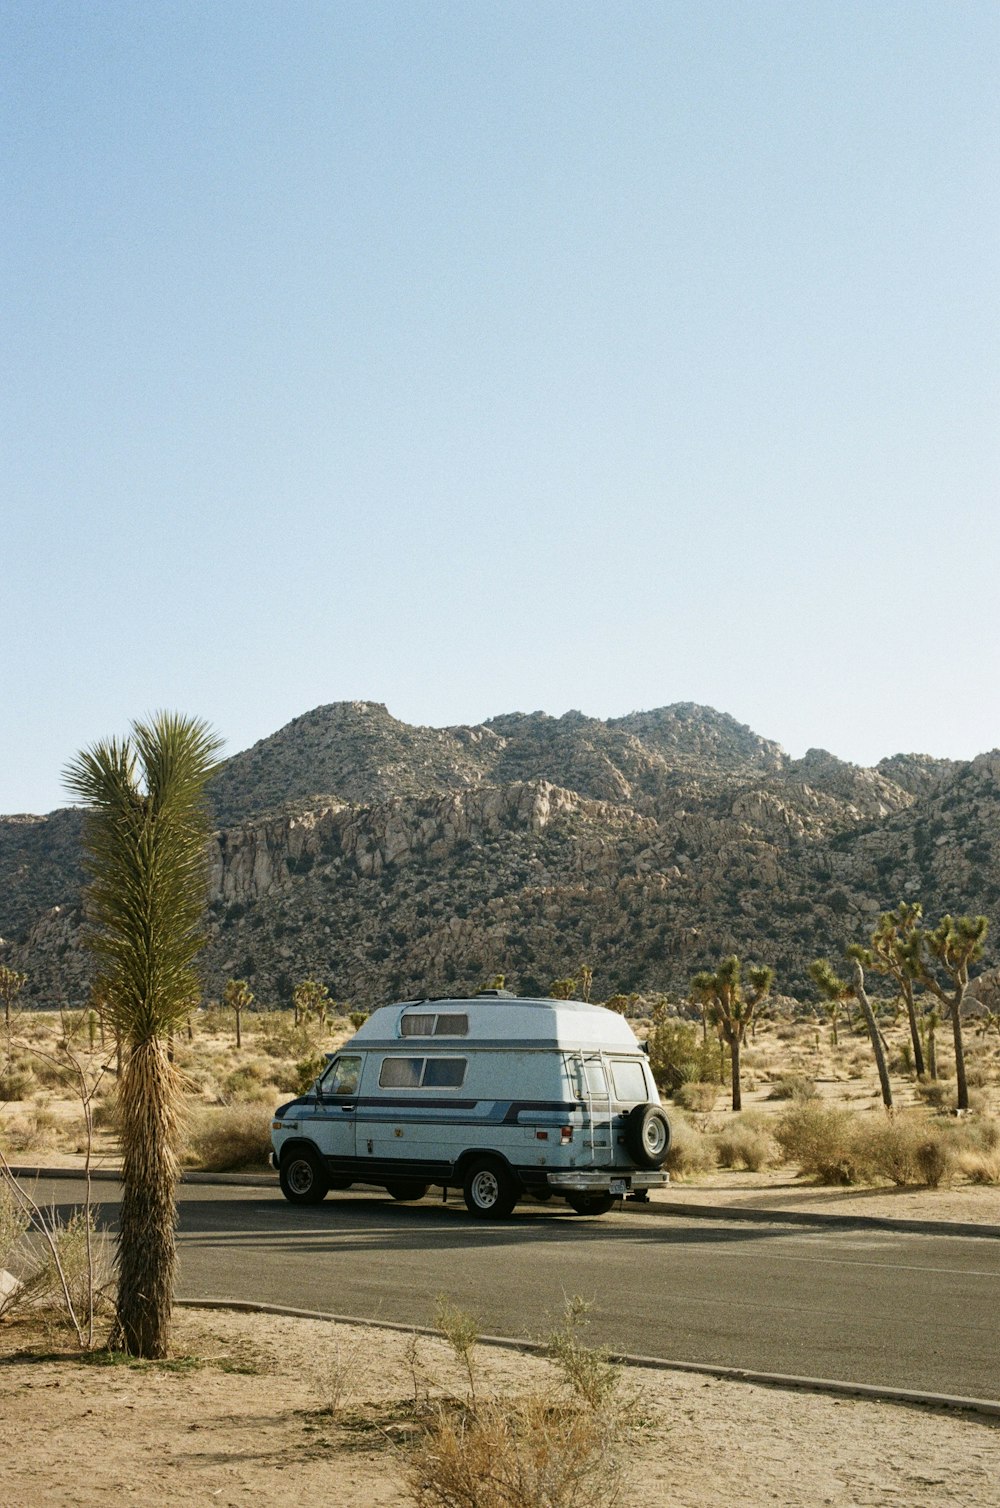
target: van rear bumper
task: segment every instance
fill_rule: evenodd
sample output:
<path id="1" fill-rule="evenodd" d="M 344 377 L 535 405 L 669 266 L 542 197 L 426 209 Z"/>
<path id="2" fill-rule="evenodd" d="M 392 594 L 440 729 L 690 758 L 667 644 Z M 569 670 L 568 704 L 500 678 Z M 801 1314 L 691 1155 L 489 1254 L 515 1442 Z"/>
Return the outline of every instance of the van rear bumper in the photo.
<path id="1" fill-rule="evenodd" d="M 557 1172 L 549 1171 L 547 1178 L 548 1187 L 555 1192 L 619 1192 L 626 1193 L 665 1187 L 669 1182 L 669 1174 L 661 1171 L 604 1169 L 600 1170 L 580 1170 L 571 1169 Z"/>

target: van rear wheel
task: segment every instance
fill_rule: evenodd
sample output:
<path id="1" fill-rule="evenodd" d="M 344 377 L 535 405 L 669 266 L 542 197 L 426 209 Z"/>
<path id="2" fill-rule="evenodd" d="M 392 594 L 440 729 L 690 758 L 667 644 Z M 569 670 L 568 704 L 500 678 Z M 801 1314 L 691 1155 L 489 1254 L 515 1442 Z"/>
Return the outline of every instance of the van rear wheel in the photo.
<path id="1" fill-rule="evenodd" d="M 506 1165 L 497 1160 L 484 1158 L 473 1161 L 469 1166 L 465 1176 L 463 1190 L 466 1207 L 473 1216 L 483 1219 L 504 1219 L 512 1212 L 518 1196 L 518 1186 Z"/>
<path id="2" fill-rule="evenodd" d="M 617 1201 L 613 1195 L 603 1194 L 568 1194 L 565 1201 L 578 1215 L 602 1215 L 610 1211 Z"/>
<path id="3" fill-rule="evenodd" d="M 291 1203 L 304 1205 L 317 1204 L 325 1198 L 330 1186 L 326 1171 L 318 1154 L 307 1148 L 288 1153 L 282 1158 L 279 1169 L 279 1183 L 284 1197 Z"/>

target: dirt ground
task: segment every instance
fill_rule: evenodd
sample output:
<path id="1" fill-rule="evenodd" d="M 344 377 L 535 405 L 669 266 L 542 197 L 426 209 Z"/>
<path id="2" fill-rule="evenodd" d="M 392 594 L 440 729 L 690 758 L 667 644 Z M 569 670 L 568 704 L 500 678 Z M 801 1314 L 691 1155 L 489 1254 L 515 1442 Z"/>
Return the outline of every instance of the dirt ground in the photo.
<path id="1" fill-rule="evenodd" d="M 180 1309 L 175 1316 L 175 1351 L 202 1361 L 111 1367 L 77 1359 L 39 1360 L 16 1354 L 17 1331 L 0 1327 L 0 1506 L 18 1508 L 147 1503 L 240 1505 L 314 1499 L 354 1508 L 394 1508 L 414 1501 L 406 1483 L 414 1393 L 465 1392 L 465 1378 L 444 1341 L 409 1338 L 401 1333 L 282 1317 Z M 1000 1420 L 784 1391 L 663 1371 L 628 1370 L 623 1377 L 641 1423 L 630 1440 L 623 1507 L 718 1505 L 899 1505 L 903 1508 L 996 1504 L 1000 1479 Z M 557 1389 L 556 1373 L 545 1360 L 479 1347 L 480 1387 L 494 1390 Z"/>

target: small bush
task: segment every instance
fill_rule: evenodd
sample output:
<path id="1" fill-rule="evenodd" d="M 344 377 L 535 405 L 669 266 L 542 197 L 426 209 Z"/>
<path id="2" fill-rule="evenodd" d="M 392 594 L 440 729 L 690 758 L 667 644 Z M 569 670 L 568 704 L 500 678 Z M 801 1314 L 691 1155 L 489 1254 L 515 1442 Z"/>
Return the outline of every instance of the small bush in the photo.
<path id="1" fill-rule="evenodd" d="M 944 1138 L 940 1136 L 929 1136 L 918 1143 L 915 1155 L 921 1181 L 931 1188 L 938 1188 L 942 1182 L 947 1182 L 953 1168 L 954 1158 Z"/>
<path id="2" fill-rule="evenodd" d="M 773 1136 L 757 1124 L 735 1121 L 711 1137 L 719 1167 L 757 1171 L 781 1162 L 781 1149 Z"/>
<path id="3" fill-rule="evenodd" d="M 817 1099 L 818 1093 L 814 1081 L 799 1073 L 791 1072 L 782 1075 L 772 1082 L 768 1095 L 769 1100 L 786 1100 L 803 1101 Z"/>
<path id="4" fill-rule="evenodd" d="M 679 1115 L 670 1115 L 671 1140 L 664 1168 L 673 1175 L 682 1177 L 710 1171 L 716 1164 L 714 1144 L 711 1139 L 694 1128 Z"/>
<path id="5" fill-rule="evenodd" d="M 296 1064 L 295 1075 L 294 1092 L 299 1095 L 307 1093 L 312 1087 L 325 1066 L 326 1060 L 322 1053 L 316 1053 L 303 1059 Z"/>
<path id="6" fill-rule="evenodd" d="M 1000 1184 L 1000 1152 L 972 1151 L 959 1152 L 956 1161 L 957 1169 L 967 1177 L 972 1184 L 993 1185 Z"/>
<path id="7" fill-rule="evenodd" d="M 778 1119 L 774 1133 L 786 1160 L 797 1164 L 803 1174 L 816 1177 L 823 1183 L 845 1185 L 857 1181 L 850 1146 L 850 1127 L 852 1118 L 848 1112 L 816 1102 L 804 1101 L 795 1104 Z"/>
<path id="8" fill-rule="evenodd" d="M 14 1102 L 27 1100 L 37 1086 L 37 1081 L 31 1067 L 26 1063 L 14 1061 L 5 1065 L 0 1071 L 0 1101 Z"/>
<path id="9" fill-rule="evenodd" d="M 209 1171 L 238 1171 L 266 1166 L 271 1148 L 270 1129 L 271 1113 L 260 1105 L 243 1104 L 214 1108 L 206 1108 L 197 1115 L 189 1131 L 184 1161 L 191 1166 L 198 1166 Z"/>
<path id="10" fill-rule="evenodd" d="M 721 1086 L 717 1083 L 691 1082 L 682 1084 L 675 1090 L 673 1098 L 676 1104 L 689 1111 L 708 1113 L 712 1111 L 719 1097 Z"/>
<path id="11" fill-rule="evenodd" d="M 955 1087 L 953 1083 L 938 1079 L 930 1079 L 925 1077 L 920 1079 L 914 1087 L 916 1095 L 922 1102 L 932 1108 L 939 1109 L 944 1107 L 955 1094 Z"/>
<path id="12" fill-rule="evenodd" d="M 693 1024 L 668 1017 L 653 1028 L 647 1038 L 649 1060 L 656 1082 L 672 1095 L 683 1084 L 694 1082 L 721 1082 L 718 1044 L 703 1041 L 701 1029 Z"/>

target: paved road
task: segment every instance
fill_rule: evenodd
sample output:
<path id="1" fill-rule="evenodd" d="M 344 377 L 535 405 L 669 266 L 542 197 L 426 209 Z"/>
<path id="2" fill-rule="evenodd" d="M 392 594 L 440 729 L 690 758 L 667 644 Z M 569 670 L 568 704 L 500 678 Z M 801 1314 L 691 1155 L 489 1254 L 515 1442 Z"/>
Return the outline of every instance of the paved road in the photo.
<path id="1" fill-rule="evenodd" d="M 526 1205 L 506 1224 L 473 1223 L 455 1195 L 444 1208 L 432 1195 L 417 1206 L 401 1206 L 373 1193 L 334 1194 L 316 1208 L 293 1208 L 270 1188 L 191 1185 L 181 1191 L 179 1296 L 239 1298 L 415 1324 L 432 1324 L 438 1293 L 477 1313 L 485 1332 L 538 1337 L 571 1293 L 596 1301 L 591 1336 L 620 1350 L 667 1358 L 1000 1400 L 1000 1243 L 995 1240 L 789 1227 L 618 1212 L 599 1220 L 583 1219 L 554 1206 Z M 61 1181 L 42 1186 L 45 1202 L 79 1200 L 81 1184 Z M 119 1186 L 101 1182 L 94 1190 L 112 1224 Z"/>

